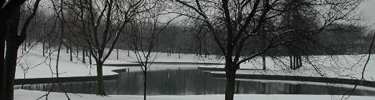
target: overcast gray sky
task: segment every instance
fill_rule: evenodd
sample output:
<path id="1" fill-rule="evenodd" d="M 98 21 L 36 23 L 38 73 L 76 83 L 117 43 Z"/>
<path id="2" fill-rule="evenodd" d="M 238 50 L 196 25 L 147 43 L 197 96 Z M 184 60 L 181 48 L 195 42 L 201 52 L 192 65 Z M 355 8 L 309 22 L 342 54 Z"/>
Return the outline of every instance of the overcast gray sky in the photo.
<path id="1" fill-rule="evenodd" d="M 362 3 L 359 7 L 359 9 L 358 9 L 360 14 L 363 14 L 364 19 L 365 17 L 364 21 L 365 19 L 364 23 L 370 25 L 375 25 L 375 0 L 366 0 L 366 1 Z"/>

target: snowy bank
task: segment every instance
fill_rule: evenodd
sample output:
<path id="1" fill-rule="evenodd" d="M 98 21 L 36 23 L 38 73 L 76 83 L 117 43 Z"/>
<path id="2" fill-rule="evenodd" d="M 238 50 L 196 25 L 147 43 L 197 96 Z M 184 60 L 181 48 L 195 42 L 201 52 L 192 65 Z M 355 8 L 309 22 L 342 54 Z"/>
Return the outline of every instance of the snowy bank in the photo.
<path id="1" fill-rule="evenodd" d="M 341 99 L 342 95 L 333 95 L 335 96 L 329 95 L 281 95 L 277 94 L 273 95 L 257 94 L 236 94 L 235 96 L 235 100 L 337 100 Z M 148 96 L 148 100 L 224 100 L 224 96 L 225 95 L 222 94 L 218 95 L 156 95 Z M 112 95 L 103 97 L 92 94 L 73 94 L 69 93 L 69 97 L 73 100 L 143 100 L 143 96 L 139 95 Z M 15 90 L 15 100 L 34 100 L 44 95 L 47 92 L 39 91 L 19 90 Z M 65 94 L 61 93 L 53 92 L 47 97 L 51 100 L 66 100 Z M 375 97 L 369 96 L 349 96 L 351 97 L 346 100 L 375 100 Z M 40 99 L 44 100 L 45 98 Z M 346 98 L 347 96 L 343 97 Z"/>

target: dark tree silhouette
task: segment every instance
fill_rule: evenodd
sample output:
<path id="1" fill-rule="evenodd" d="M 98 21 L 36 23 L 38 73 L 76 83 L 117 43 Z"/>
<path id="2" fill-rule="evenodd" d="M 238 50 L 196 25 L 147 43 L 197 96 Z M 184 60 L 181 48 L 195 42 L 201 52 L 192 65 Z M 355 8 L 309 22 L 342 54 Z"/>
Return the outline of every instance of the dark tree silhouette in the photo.
<path id="1" fill-rule="evenodd" d="M 20 7 L 24 2 L 26 0 L 10 0 L 0 11 L 0 31 L 1 35 L 0 40 L 1 41 L 0 45 L 2 49 L 0 51 L 1 55 L 4 55 L 4 40 L 3 40 L 5 37 L 6 43 L 5 61 L 3 58 L 0 63 L 2 67 L 0 68 L 3 70 L 0 70 L 2 75 L 2 85 L 1 83 L 2 89 L 2 95 L 1 97 L 6 100 L 13 100 L 14 98 L 14 85 L 15 73 L 18 49 L 22 42 L 26 39 L 27 29 L 31 21 L 34 17 L 36 14 L 40 0 L 38 0 L 35 2 L 32 14 L 28 16 L 25 22 L 21 28 L 21 33 L 18 33 L 19 24 L 20 20 Z M 1 0 L 0 3 L 2 7 L 5 2 L 5 0 Z"/>
<path id="2" fill-rule="evenodd" d="M 191 19 L 200 21 L 205 24 L 203 27 L 209 30 L 208 34 L 210 34 L 220 50 L 221 54 L 225 59 L 225 69 L 227 82 L 226 87 L 225 100 L 233 100 L 236 72 L 240 68 L 240 64 L 261 55 L 270 49 L 278 47 L 282 45 L 303 39 L 299 38 L 288 38 L 294 33 L 298 33 L 296 30 L 284 28 L 281 20 L 289 9 L 283 9 L 288 7 L 286 0 L 219 0 L 215 1 L 207 0 L 202 1 L 200 0 L 175 0 L 171 2 L 175 4 L 175 8 L 174 13 L 186 16 Z M 327 27 L 336 22 L 347 18 L 362 0 L 319 0 L 317 1 L 310 1 L 305 4 L 312 6 L 307 10 L 315 13 L 314 14 L 317 18 L 318 27 L 307 30 L 305 36 L 309 37 L 319 33 Z M 245 47 L 256 47 L 248 42 L 253 41 L 261 39 L 257 39 L 262 33 L 272 37 L 267 38 L 267 45 L 254 52 L 246 56 L 244 55 Z M 262 26 L 267 24 L 274 27 L 263 31 L 269 31 L 267 32 L 260 32 Z M 322 8 L 330 8 L 328 9 L 320 9 Z"/>
<path id="3" fill-rule="evenodd" d="M 108 58 L 112 52 L 118 40 L 126 25 L 132 20 L 134 16 L 140 12 L 139 7 L 144 4 L 145 0 L 74 0 L 67 2 L 69 9 L 73 15 L 67 15 L 71 17 L 69 18 L 78 19 L 77 22 L 72 25 L 75 28 L 79 27 L 79 34 L 73 34 L 78 37 L 79 37 L 87 43 L 90 54 L 90 58 L 92 56 L 95 60 L 96 64 L 98 81 L 98 95 L 106 95 L 103 80 L 103 64 Z"/>
<path id="4" fill-rule="evenodd" d="M 159 0 L 154 0 L 156 1 L 149 2 L 145 5 L 142 7 L 147 8 L 147 6 L 149 6 L 154 7 L 149 9 L 145 11 L 132 22 L 129 27 L 130 27 L 129 31 L 127 32 L 127 36 L 131 42 L 130 45 L 136 57 L 135 57 L 138 63 L 141 64 L 142 73 L 144 78 L 143 83 L 143 90 L 144 100 L 148 99 L 147 98 L 147 95 L 148 71 L 158 54 L 155 50 L 158 45 L 159 47 L 159 38 L 162 34 L 166 28 L 171 22 L 172 20 L 169 21 L 165 23 L 160 22 L 160 20 L 159 20 L 161 16 L 160 12 L 164 11 L 165 7 L 162 6 L 163 2 Z"/>
<path id="5" fill-rule="evenodd" d="M 4 57 L 5 53 L 5 38 L 7 31 L 7 23 L 9 19 L 13 14 L 17 12 L 17 11 L 20 7 L 26 0 L 8 0 L 10 1 L 4 0 L 0 0 L 0 7 L 1 5 L 0 12 L 0 56 L 3 57 Z M 0 85 L 1 94 L 0 92 L 0 98 L 5 98 L 5 94 L 9 94 L 7 93 L 11 91 L 8 91 L 6 89 L 5 83 L 10 80 L 7 80 L 5 79 L 5 75 L 7 75 L 5 72 L 7 66 L 5 66 L 5 61 L 6 60 L 2 59 L 0 61 L 0 73 L 2 77 L 0 77 L 1 82 Z"/>

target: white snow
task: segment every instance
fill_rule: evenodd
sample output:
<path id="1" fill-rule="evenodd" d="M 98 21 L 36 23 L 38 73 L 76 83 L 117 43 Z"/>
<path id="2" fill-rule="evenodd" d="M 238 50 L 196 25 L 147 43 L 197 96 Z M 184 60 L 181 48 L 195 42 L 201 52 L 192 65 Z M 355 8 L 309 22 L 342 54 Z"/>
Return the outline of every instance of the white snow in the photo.
<path id="1" fill-rule="evenodd" d="M 267 63 L 267 71 L 259 70 L 238 70 L 236 74 L 254 74 L 277 75 L 302 76 L 325 77 L 336 77 L 343 78 L 360 79 L 362 70 L 366 55 L 341 55 L 339 56 L 310 56 L 308 62 L 305 58 L 303 67 L 297 70 L 293 70 L 289 69 L 288 57 L 283 57 L 273 58 L 267 57 L 266 61 Z M 19 79 L 24 78 L 24 73 L 21 67 L 35 67 L 28 70 L 26 74 L 26 78 L 41 78 L 52 77 L 52 71 L 55 72 L 55 66 L 57 52 L 52 53 L 52 59 L 47 58 L 42 56 L 42 51 L 38 45 L 31 50 L 26 54 L 20 54 L 18 68 L 17 66 L 16 78 Z M 62 49 L 59 66 L 59 72 L 61 77 L 80 76 L 96 76 L 96 66 L 94 65 L 85 64 L 81 63 L 81 53 L 77 59 L 74 55 L 73 62 L 69 60 L 69 55 Z M 159 55 L 155 61 L 156 62 L 193 62 L 224 63 L 224 59 L 217 59 L 216 56 L 208 56 L 207 58 L 193 54 L 182 54 L 180 59 L 178 54 L 173 54 L 169 56 L 165 53 L 154 53 Z M 116 50 L 113 50 L 111 57 L 104 63 L 109 64 L 135 64 L 136 60 L 133 53 L 130 51 L 130 57 L 127 56 L 127 50 L 119 50 L 119 59 L 116 59 Z M 198 65 L 177 65 L 181 67 L 176 67 L 176 65 L 168 65 L 154 64 L 151 68 L 151 70 L 175 69 L 182 68 L 197 69 Z M 261 69 L 262 63 L 261 58 L 258 57 L 248 62 L 241 64 L 241 69 Z M 365 72 L 365 79 L 368 80 L 374 81 L 374 74 L 368 74 L 375 72 L 375 60 L 370 60 L 370 61 Z M 110 75 L 117 74 L 111 70 L 122 69 L 122 67 L 117 67 L 105 66 L 103 70 L 104 75 Z M 199 65 L 202 67 L 223 68 L 224 65 L 205 66 Z M 132 71 L 140 71 L 140 67 L 127 67 Z M 225 73 L 223 72 L 212 72 L 215 73 Z M 371 59 L 375 59 L 374 54 Z M 88 62 L 88 57 L 86 57 L 86 62 Z M 92 63 L 95 63 L 94 59 Z"/>
<path id="2" fill-rule="evenodd" d="M 35 47 L 28 51 L 28 53 L 23 54 L 19 50 L 19 58 L 18 65 L 16 71 L 16 79 L 31 78 L 48 78 L 56 76 L 55 71 L 56 73 L 56 65 L 57 51 L 53 52 L 50 57 L 51 59 L 47 56 L 43 58 L 40 44 L 35 46 Z M 59 68 L 59 73 L 60 77 L 88 76 L 96 76 L 96 65 L 93 65 L 88 64 L 88 57 L 86 57 L 86 64 L 81 63 L 81 53 L 78 57 L 73 56 L 73 61 L 69 61 L 69 55 L 64 51 L 66 50 L 61 50 L 60 60 L 58 70 Z M 210 60 L 202 60 L 198 57 L 192 54 L 186 55 L 180 55 L 183 57 L 179 58 L 177 54 L 173 54 L 169 56 L 165 53 L 154 53 L 159 55 L 155 62 L 206 62 Z M 133 52 L 130 52 L 130 57 L 127 56 L 127 50 L 119 50 L 119 59 L 116 58 L 116 50 L 114 50 L 109 58 L 104 64 L 135 64 L 136 60 Z M 112 75 L 117 74 L 111 70 L 119 69 L 123 69 L 123 67 L 119 67 L 105 66 L 103 69 L 103 75 Z M 155 65 L 150 69 L 152 70 L 175 69 L 179 68 L 174 65 Z M 181 65 L 185 68 L 193 69 L 197 69 L 198 65 Z M 141 71 L 140 67 L 129 67 L 130 71 Z M 31 68 L 25 72 L 27 67 Z M 92 57 L 92 62 L 95 63 L 94 59 Z M 24 78 L 24 73 L 26 75 Z"/>
<path id="3" fill-rule="evenodd" d="M 254 74 L 277 75 L 295 75 L 302 76 L 325 77 L 354 78 L 360 78 L 364 62 L 365 62 L 366 55 L 342 55 L 338 56 L 309 56 L 309 63 L 305 58 L 303 67 L 297 70 L 290 70 L 288 66 L 288 57 L 281 57 L 274 59 L 267 56 L 267 71 L 257 70 L 239 70 L 237 74 Z M 20 79 L 24 78 L 24 73 L 26 78 L 46 78 L 55 77 L 56 56 L 57 52 L 52 53 L 51 59 L 42 56 L 42 51 L 40 46 L 38 45 L 25 54 L 21 54 L 21 50 L 19 53 L 19 63 L 16 71 L 16 79 Z M 62 77 L 87 76 L 96 76 L 96 66 L 87 64 L 80 63 L 81 55 L 80 53 L 78 58 L 73 57 L 73 61 L 69 61 L 69 55 L 62 49 L 59 65 L 59 75 Z M 237 94 L 235 97 L 236 100 L 246 100 L 250 99 L 259 100 L 330 100 L 336 100 L 340 99 L 342 95 L 333 96 L 329 95 L 282 95 L 246 94 Z M 216 56 L 212 55 L 207 57 L 196 56 L 195 54 L 181 54 L 181 59 L 178 54 L 173 54 L 169 56 L 165 53 L 155 53 L 159 55 L 155 62 L 195 62 L 218 63 L 224 63 L 224 59 L 216 59 Z M 149 100 L 224 100 L 224 94 L 220 94 L 218 95 L 156 95 L 148 96 Z M 102 97 L 90 94 L 70 94 L 72 100 L 141 100 L 143 97 L 139 95 L 113 95 Z M 116 50 L 114 50 L 109 58 L 105 63 L 110 64 L 135 64 L 134 54 L 130 51 L 130 57 L 127 56 L 127 50 L 119 50 L 120 58 L 116 60 Z M 46 93 L 42 91 L 16 90 L 15 93 L 15 100 L 33 100 L 41 96 Z M 179 67 L 175 65 L 170 65 L 154 64 L 151 68 L 151 70 L 179 69 L 197 69 L 199 65 L 178 65 Z M 241 65 L 241 69 L 261 69 L 262 65 L 261 57 L 258 57 Z M 366 70 L 365 71 L 365 79 L 374 81 L 373 77 L 375 72 L 375 57 L 372 57 Z M 115 67 L 105 66 L 103 70 L 104 75 L 112 75 L 117 74 L 111 70 L 120 69 L 124 67 Z M 64 94 L 60 93 L 52 93 L 49 98 L 52 100 L 66 100 Z M 351 96 L 350 100 L 375 100 L 375 97 L 367 96 Z M 126 67 L 132 71 L 141 71 L 140 67 Z M 199 66 L 202 67 L 223 68 L 223 65 Z M 25 74 L 24 72 L 27 67 L 31 68 Z M 215 73 L 225 73 L 223 72 L 212 72 Z M 88 62 L 88 57 L 86 57 L 86 62 Z"/>
<path id="4" fill-rule="evenodd" d="M 346 55 L 324 56 L 309 56 L 309 60 L 304 59 L 302 68 L 295 70 L 290 70 L 289 65 L 288 57 L 283 57 L 273 58 L 267 57 L 266 62 L 267 70 L 261 70 L 263 65 L 262 66 L 262 61 L 260 57 L 258 57 L 248 62 L 241 64 L 240 68 L 243 70 L 237 70 L 237 74 L 244 74 L 267 75 L 276 75 L 295 76 L 299 76 L 322 77 L 338 78 L 355 79 L 361 79 L 362 72 L 367 56 L 363 54 L 361 55 Z M 370 60 L 366 68 L 364 78 L 370 81 L 374 81 L 375 74 L 370 74 L 375 72 L 375 55 L 372 55 Z M 217 68 L 224 68 L 224 65 L 217 66 L 200 66 L 198 67 Z M 210 73 L 221 74 L 226 74 L 222 71 L 213 71 Z M 255 70 L 249 70 L 251 69 L 257 69 Z"/>
<path id="5" fill-rule="evenodd" d="M 277 94 L 273 95 L 259 94 L 236 94 L 234 98 L 236 100 L 340 100 L 342 97 L 342 95 L 283 95 Z M 224 97 L 225 98 L 223 94 L 220 94 L 216 95 L 156 95 L 148 96 L 147 100 L 224 100 Z M 143 100 L 143 96 L 141 95 L 112 95 L 101 97 L 103 96 L 99 96 L 92 94 L 74 94 L 68 93 L 69 97 L 73 100 Z M 45 94 L 47 92 L 39 91 L 19 90 L 15 90 L 15 100 L 34 100 L 40 97 Z M 66 95 L 62 93 L 50 92 L 52 93 L 48 96 L 49 100 L 67 100 L 65 96 Z M 375 97 L 369 96 L 349 96 L 351 97 L 346 100 L 374 100 L 375 98 Z M 40 99 L 44 100 L 45 98 Z M 347 96 L 343 97 L 346 98 Z"/>

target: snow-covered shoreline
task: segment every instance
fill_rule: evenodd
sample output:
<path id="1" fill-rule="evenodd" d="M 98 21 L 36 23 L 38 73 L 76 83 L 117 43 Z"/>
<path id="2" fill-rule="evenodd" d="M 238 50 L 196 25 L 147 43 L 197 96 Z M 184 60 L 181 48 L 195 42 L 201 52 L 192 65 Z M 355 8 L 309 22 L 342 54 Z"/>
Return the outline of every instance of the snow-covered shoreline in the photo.
<path id="1" fill-rule="evenodd" d="M 329 77 L 334 77 L 355 79 L 360 77 L 363 64 L 363 55 L 341 55 L 332 60 L 330 56 L 315 56 L 308 59 L 317 66 L 312 66 L 306 62 L 302 68 L 297 70 L 290 70 L 285 62 L 289 62 L 287 58 L 274 59 L 267 56 L 267 71 L 257 70 L 248 70 L 251 69 L 261 69 L 262 64 L 260 57 L 254 59 L 241 65 L 241 69 L 246 69 L 237 71 L 238 74 L 279 75 L 306 76 L 320 77 L 322 76 Z M 31 78 L 51 78 L 55 77 L 55 66 L 56 54 L 52 52 L 51 61 L 45 57 L 42 56 L 42 51 L 38 46 L 26 54 L 18 54 L 22 56 L 19 61 L 16 74 L 16 79 Z M 70 62 L 68 54 L 62 53 L 60 60 L 59 71 L 60 77 L 73 77 L 92 76 L 96 76 L 96 66 L 94 65 L 84 64 L 80 62 L 80 57 L 74 59 Z M 259 94 L 239 94 L 234 98 L 237 100 L 247 100 L 253 98 L 257 100 L 298 100 L 302 99 L 307 100 L 321 100 L 340 99 L 342 95 L 333 96 L 329 95 L 281 95 L 275 94 L 271 95 Z M 216 59 L 214 55 L 207 58 L 201 57 L 194 54 L 185 54 L 180 57 L 176 54 L 169 55 L 165 53 L 159 53 L 158 58 L 154 61 L 159 62 L 170 62 L 199 63 L 224 63 L 223 59 Z M 220 100 L 225 99 L 223 94 L 217 95 L 171 95 L 149 96 L 149 100 L 213 100 L 211 99 Z M 102 97 L 90 94 L 70 94 L 73 100 L 141 100 L 143 96 L 137 95 L 111 95 L 106 97 Z M 223 68 L 223 65 L 202 65 L 190 64 L 178 65 L 162 64 L 154 64 L 150 69 L 155 71 L 159 70 L 174 69 L 198 69 L 198 67 Z M 120 50 L 120 57 L 118 60 L 114 53 L 106 62 L 106 64 L 136 64 L 132 53 L 128 58 L 126 50 Z M 18 90 L 15 91 L 15 100 L 32 100 L 44 95 L 45 91 L 40 91 Z M 374 81 L 373 74 L 366 74 L 375 72 L 375 67 L 374 69 L 375 61 L 370 59 L 369 67 L 366 70 L 365 78 L 368 80 Z M 124 67 L 105 66 L 103 70 L 104 75 L 114 75 L 119 74 L 112 71 L 114 70 L 124 69 Z M 348 100 L 374 100 L 375 97 L 369 96 L 353 96 Z M 54 100 L 66 100 L 65 96 L 61 93 L 52 93 L 50 97 Z M 140 67 L 125 67 L 130 71 L 141 71 Z M 30 67 L 25 74 L 23 69 L 26 67 Z M 321 69 L 321 72 L 317 72 L 317 68 Z M 215 71 L 214 73 L 224 73 Z"/>
<path id="2" fill-rule="evenodd" d="M 304 59 L 304 66 L 296 70 L 292 70 L 288 68 L 288 57 L 283 57 L 273 58 L 267 57 L 266 60 L 267 70 L 250 70 L 253 69 L 261 69 L 262 64 L 261 57 L 257 57 L 248 62 L 241 64 L 241 70 L 236 71 L 238 75 L 272 75 L 295 76 L 322 77 L 352 79 L 360 79 L 365 57 L 367 55 L 338 55 L 336 56 L 310 56 L 308 60 Z M 51 78 L 55 77 L 55 68 L 56 52 L 51 54 L 51 59 L 42 56 L 42 51 L 40 45 L 37 45 L 26 54 L 20 54 L 19 65 L 18 63 L 16 74 L 16 79 L 33 78 Z M 206 58 L 204 57 L 193 54 L 180 54 L 155 53 L 159 55 L 155 61 L 160 63 L 154 64 L 149 70 L 182 69 L 198 69 L 198 67 L 203 68 L 224 68 L 224 65 L 210 65 L 194 64 L 197 63 L 224 63 L 223 59 L 218 59 L 213 55 Z M 96 70 L 95 61 L 93 65 L 81 63 L 81 57 L 79 55 L 78 58 L 74 57 L 72 62 L 69 59 L 69 55 L 63 52 L 60 57 L 59 72 L 60 77 L 73 77 L 96 76 Z M 133 53 L 128 54 L 127 50 L 119 50 L 119 58 L 118 60 L 114 51 L 105 64 L 124 64 L 137 65 Z M 103 66 L 103 74 L 106 76 L 119 74 L 113 71 L 115 70 L 127 69 L 127 71 L 141 71 L 140 67 Z M 368 67 L 365 72 L 365 79 L 369 81 L 374 81 L 375 74 L 369 74 L 370 73 L 375 73 L 375 64 L 375 60 L 370 60 Z M 226 74 L 222 71 L 210 71 L 214 74 Z M 25 67 L 29 67 L 32 69 L 28 69 L 25 73 Z M 86 57 L 86 62 L 88 62 L 88 57 Z M 182 65 L 178 63 L 187 63 Z M 167 63 L 173 63 L 171 64 L 165 64 Z"/>
<path id="3" fill-rule="evenodd" d="M 300 95 L 292 94 L 294 95 L 278 94 L 235 94 L 235 100 L 339 100 L 341 99 L 343 95 Z M 152 95 L 148 96 L 148 100 L 224 100 L 224 94 L 218 94 L 214 95 Z M 73 94 L 69 93 L 69 97 L 73 100 L 143 100 L 143 96 L 141 95 L 114 95 L 104 96 L 104 97 L 93 94 Z M 15 100 L 34 100 L 44 95 L 47 92 L 41 91 L 40 91 L 18 90 L 15 90 Z M 51 100 L 66 100 L 65 94 L 61 93 L 53 92 L 47 97 Z M 345 100 L 374 100 L 375 98 L 375 97 L 371 96 L 349 96 L 351 97 Z M 345 99 L 348 96 L 344 96 Z M 45 98 L 40 99 L 44 100 Z"/>
<path id="4" fill-rule="evenodd" d="M 31 49 L 28 53 L 22 55 L 20 50 L 19 55 L 20 55 L 19 59 L 18 64 L 16 71 L 16 79 L 33 78 L 48 78 L 55 77 L 55 71 L 57 51 L 51 54 L 51 59 L 42 56 L 42 51 L 40 45 L 36 45 L 35 47 Z M 70 56 L 63 51 L 60 57 L 59 66 L 59 77 L 69 77 L 96 76 L 96 67 L 94 59 L 92 59 L 93 63 L 92 65 L 88 64 L 89 57 L 86 57 L 86 63 L 81 63 L 82 56 L 73 57 L 73 61 L 70 61 L 69 57 Z M 164 62 L 169 63 L 167 62 L 176 63 L 176 62 L 183 63 L 192 63 L 190 64 L 178 65 L 182 69 L 186 68 L 189 69 L 197 69 L 198 67 L 197 63 L 218 63 L 219 61 L 210 58 L 202 60 L 201 58 L 193 54 L 188 54 L 184 55 L 180 58 L 177 54 L 173 54 L 169 56 L 165 53 L 157 53 L 158 57 L 154 62 Z M 131 51 L 128 57 L 127 50 L 119 50 L 119 54 L 120 56 L 118 60 L 114 52 L 104 64 L 131 64 L 135 65 L 138 64 L 134 58 L 134 55 Z M 116 75 L 117 73 L 112 71 L 115 70 L 123 69 L 125 68 L 131 71 L 141 71 L 141 67 L 129 67 L 107 66 L 103 66 L 103 75 Z M 149 69 L 152 70 L 175 69 L 178 69 L 176 65 L 164 64 L 155 64 Z M 25 68 L 30 68 L 25 72 Z"/>

